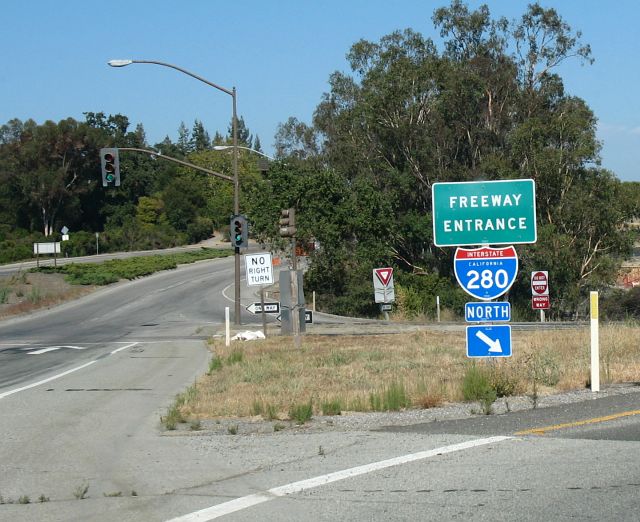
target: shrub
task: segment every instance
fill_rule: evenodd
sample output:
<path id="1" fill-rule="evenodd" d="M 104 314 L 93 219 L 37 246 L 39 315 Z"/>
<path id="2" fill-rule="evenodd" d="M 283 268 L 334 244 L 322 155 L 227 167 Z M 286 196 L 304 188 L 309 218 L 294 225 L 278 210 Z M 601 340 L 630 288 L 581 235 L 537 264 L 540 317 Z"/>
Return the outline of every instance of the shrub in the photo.
<path id="1" fill-rule="evenodd" d="M 323 415 L 329 415 L 327 416 L 336 415 L 340 415 L 342 410 L 341 400 L 337 399 L 322 401 L 321 408 Z"/>
<path id="2" fill-rule="evenodd" d="M 497 396 L 496 390 L 491 385 L 489 376 L 487 372 L 482 370 L 474 364 L 468 367 L 463 379 L 462 390 L 464 399 L 468 401 L 479 401 L 485 414 L 491 414 L 491 407 Z"/>
<path id="3" fill-rule="evenodd" d="M 311 399 L 308 403 L 304 404 L 293 404 L 289 411 L 289 417 L 294 420 L 295 420 L 297 424 L 304 424 L 312 418 L 313 410 L 312 403 Z"/>
<path id="4" fill-rule="evenodd" d="M 243 353 L 242 349 L 238 348 L 234 348 L 228 356 L 226 361 L 228 365 L 231 365 L 237 363 L 241 363 L 243 360 Z"/>
<path id="5" fill-rule="evenodd" d="M 394 381 L 385 390 L 383 396 L 383 407 L 385 411 L 397 411 L 406 408 L 411 404 L 405 387 L 402 382 Z"/>
<path id="6" fill-rule="evenodd" d="M 210 375 L 215 371 L 220 370 L 223 366 L 222 359 L 219 357 L 214 356 L 210 361 L 208 370 L 207 374 Z"/>

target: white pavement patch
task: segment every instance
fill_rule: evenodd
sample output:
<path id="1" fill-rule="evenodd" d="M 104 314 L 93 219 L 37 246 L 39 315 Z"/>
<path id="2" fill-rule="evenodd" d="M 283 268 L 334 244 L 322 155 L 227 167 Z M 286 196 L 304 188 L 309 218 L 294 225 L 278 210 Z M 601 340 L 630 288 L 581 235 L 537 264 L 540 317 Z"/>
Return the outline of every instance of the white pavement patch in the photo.
<path id="1" fill-rule="evenodd" d="M 487 438 L 472 440 L 460 443 L 393 458 L 347 469 L 273 488 L 266 491 L 242 497 L 169 520 L 168 522 L 203 522 L 208 521 L 275 499 L 349 478 L 416 461 L 436 456 L 512 439 L 512 437 L 504 436 L 495 436 Z"/>
<path id="2" fill-rule="evenodd" d="M 42 385 L 70 374 L 90 366 L 98 361 L 98 358 L 82 365 L 52 376 L 40 381 L 18 388 L 1 393 L 0 394 L 0 400 L 20 392 Z M 134 346 L 138 344 L 138 342 L 134 342 L 111 352 L 110 356 L 120 351 Z M 68 345 L 66 348 L 70 348 Z M 54 348 L 60 348 L 59 346 Z"/>

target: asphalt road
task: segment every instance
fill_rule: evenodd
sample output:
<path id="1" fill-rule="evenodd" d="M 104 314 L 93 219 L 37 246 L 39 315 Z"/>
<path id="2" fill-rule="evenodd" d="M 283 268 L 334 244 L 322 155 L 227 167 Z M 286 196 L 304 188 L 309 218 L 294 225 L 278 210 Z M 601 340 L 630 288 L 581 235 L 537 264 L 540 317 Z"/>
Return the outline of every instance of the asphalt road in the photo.
<path id="1" fill-rule="evenodd" d="M 399 426 L 378 425 L 373 428 L 340 428 L 324 423 L 248 436 L 213 430 L 166 432 L 159 423 L 173 399 L 205 371 L 209 356 L 202 339 L 222 323 L 225 306 L 231 306 L 233 259 L 223 259 L 191 265 L 110 288 L 47 312 L 0 324 L 0 497 L 0 520 L 76 521 L 249 520 L 357 520 L 637 520 L 640 506 L 639 426 L 640 394 L 632 387 L 626 394 L 599 398 L 598 394 L 583 402 L 523 412 Z M 243 306 L 256 299 L 244 289 Z"/>

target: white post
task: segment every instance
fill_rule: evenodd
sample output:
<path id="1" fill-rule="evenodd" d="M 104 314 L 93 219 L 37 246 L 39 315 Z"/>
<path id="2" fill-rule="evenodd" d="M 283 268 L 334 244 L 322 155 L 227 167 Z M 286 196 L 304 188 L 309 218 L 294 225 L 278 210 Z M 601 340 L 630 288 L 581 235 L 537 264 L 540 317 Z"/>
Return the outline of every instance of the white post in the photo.
<path id="1" fill-rule="evenodd" d="M 591 327 L 591 392 L 600 392 L 599 356 L 599 327 L 598 292 L 590 292 L 590 305 Z"/>
<path id="2" fill-rule="evenodd" d="M 229 307 L 225 307 L 225 334 L 226 332 L 225 339 L 225 346 L 229 347 L 230 343 L 230 311 Z"/>
<path id="3" fill-rule="evenodd" d="M 436 297 L 437 313 L 437 321 L 439 324 L 440 320 L 440 297 L 438 296 Z"/>
<path id="4" fill-rule="evenodd" d="M 545 322 L 545 311 L 544 309 L 540 309 L 540 322 L 543 323 Z"/>
<path id="5" fill-rule="evenodd" d="M 316 294 L 315 289 L 312 294 L 312 309 L 315 314 L 316 311 Z"/>

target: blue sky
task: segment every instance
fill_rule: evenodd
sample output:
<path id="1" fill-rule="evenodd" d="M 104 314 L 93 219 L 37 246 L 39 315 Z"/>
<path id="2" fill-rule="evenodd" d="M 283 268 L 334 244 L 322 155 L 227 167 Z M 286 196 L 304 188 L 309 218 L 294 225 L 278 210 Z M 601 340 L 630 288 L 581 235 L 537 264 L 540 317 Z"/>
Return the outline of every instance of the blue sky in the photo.
<path id="1" fill-rule="evenodd" d="M 449 4 L 444 0 L 330 0 L 324 1 L 286 0 L 220 1 L 216 0 L 152 1 L 35 0 L 20 2 L 2 2 L 3 65 L 0 69 L 0 125 L 13 118 L 56 121 L 69 116 L 81 120 L 85 111 L 126 114 L 133 124 L 144 123 L 149 143 L 159 142 L 167 135 L 174 141 L 182 120 L 190 129 L 195 119 L 201 120 L 210 133 L 225 132 L 231 117 L 231 97 L 173 70 L 153 65 L 135 65 L 114 70 L 105 63 L 114 57 L 156 60 L 176 64 L 221 86 L 238 90 L 238 111 L 252 132 L 260 137 L 264 151 L 271 152 L 277 126 L 291 115 L 309 123 L 333 70 L 348 71 L 345 56 L 352 44 L 362 38 L 375 41 L 395 30 L 409 27 L 439 41 L 430 18 L 435 8 Z M 640 4 L 637 0 L 558 0 L 539 2 L 545 7 L 554 7 L 572 27 L 583 32 L 582 40 L 591 45 L 596 63 L 582 67 L 576 60 L 560 68 L 568 92 L 584 99 L 599 119 L 598 136 L 602 143 L 602 164 L 624 181 L 640 181 L 640 104 L 638 100 L 640 40 L 637 36 Z M 527 0 L 467 1 L 471 9 L 486 2 L 494 16 L 518 17 L 526 10 Z"/>

